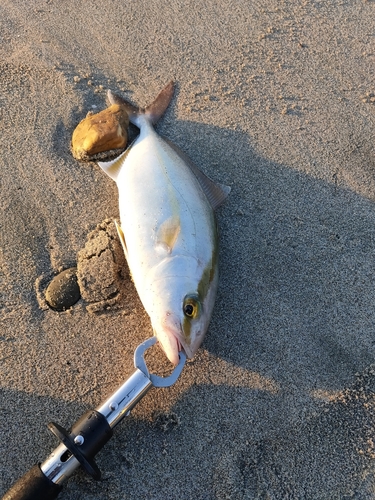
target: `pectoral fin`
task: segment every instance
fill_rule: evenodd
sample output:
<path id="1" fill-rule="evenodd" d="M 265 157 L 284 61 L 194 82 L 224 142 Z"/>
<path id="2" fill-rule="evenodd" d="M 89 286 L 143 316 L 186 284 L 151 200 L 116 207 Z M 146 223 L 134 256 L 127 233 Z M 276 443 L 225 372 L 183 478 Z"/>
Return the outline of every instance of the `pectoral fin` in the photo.
<path id="1" fill-rule="evenodd" d="M 165 251 L 170 254 L 175 244 L 181 229 L 180 220 L 179 215 L 173 215 L 163 222 L 159 227 L 157 231 L 156 238 L 156 247 Z"/>

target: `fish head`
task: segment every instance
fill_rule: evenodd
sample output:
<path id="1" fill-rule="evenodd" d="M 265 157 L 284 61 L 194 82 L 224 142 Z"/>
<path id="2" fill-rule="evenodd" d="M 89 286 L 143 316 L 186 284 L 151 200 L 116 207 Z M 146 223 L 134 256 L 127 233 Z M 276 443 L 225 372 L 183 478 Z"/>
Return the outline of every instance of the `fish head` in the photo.
<path id="1" fill-rule="evenodd" d="M 217 287 L 217 271 L 214 277 L 202 287 L 202 274 L 198 274 L 198 278 L 182 276 L 170 276 L 153 282 L 152 305 L 147 309 L 150 316 L 154 333 L 169 360 L 177 366 L 179 359 L 179 351 L 184 350 L 188 358 L 193 357 L 204 339 L 211 318 Z"/>
<path id="2" fill-rule="evenodd" d="M 154 332 L 160 343 L 167 357 L 173 364 L 177 365 L 179 361 L 179 351 L 184 350 L 188 358 L 192 358 L 196 352 L 204 338 L 209 322 L 206 311 L 204 309 L 203 301 L 196 291 L 172 297 L 167 291 L 164 297 L 159 295 L 157 311 L 151 319 Z"/>

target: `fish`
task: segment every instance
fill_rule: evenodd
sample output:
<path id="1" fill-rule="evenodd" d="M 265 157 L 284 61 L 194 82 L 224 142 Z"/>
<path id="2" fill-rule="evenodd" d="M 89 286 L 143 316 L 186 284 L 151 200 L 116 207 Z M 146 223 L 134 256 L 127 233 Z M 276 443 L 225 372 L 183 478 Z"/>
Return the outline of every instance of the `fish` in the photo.
<path id="1" fill-rule="evenodd" d="M 166 110 L 174 94 L 174 82 L 170 81 L 151 104 L 144 109 L 136 106 L 109 90 L 108 97 L 111 104 L 120 104 L 126 108 L 130 122 L 139 128 L 139 134 L 125 152 L 111 162 L 97 162 L 101 169 L 116 182 L 118 188 L 120 223 L 115 222 L 133 282 L 142 303 L 150 318 L 154 334 L 171 363 L 177 365 L 179 361 L 179 352 L 183 350 L 188 358 L 193 357 L 204 339 L 212 314 L 219 280 L 218 261 L 218 230 L 214 211 L 222 204 L 229 194 L 230 188 L 211 180 L 172 142 L 158 135 L 154 126 Z"/>

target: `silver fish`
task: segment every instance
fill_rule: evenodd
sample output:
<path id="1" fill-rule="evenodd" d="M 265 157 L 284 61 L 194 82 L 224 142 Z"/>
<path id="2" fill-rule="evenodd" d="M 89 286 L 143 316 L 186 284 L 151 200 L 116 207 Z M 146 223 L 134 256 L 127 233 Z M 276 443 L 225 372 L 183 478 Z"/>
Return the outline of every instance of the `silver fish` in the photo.
<path id="1" fill-rule="evenodd" d="M 212 314 L 218 281 L 218 236 L 214 211 L 228 195 L 230 188 L 213 182 L 196 167 L 183 152 L 170 142 L 161 138 L 155 131 L 153 126 L 165 111 L 173 95 L 174 85 L 171 81 L 160 93 L 152 104 L 144 109 L 137 108 L 109 90 L 108 95 L 111 104 L 120 103 L 126 106 L 130 121 L 140 129 L 140 134 L 124 153 L 111 162 L 100 162 L 99 165 L 118 185 L 121 226 L 117 225 L 119 234 L 134 283 L 144 307 L 150 317 L 154 333 L 170 361 L 176 365 L 179 360 L 179 351 L 183 348 L 188 357 L 193 357 L 204 337 Z"/>

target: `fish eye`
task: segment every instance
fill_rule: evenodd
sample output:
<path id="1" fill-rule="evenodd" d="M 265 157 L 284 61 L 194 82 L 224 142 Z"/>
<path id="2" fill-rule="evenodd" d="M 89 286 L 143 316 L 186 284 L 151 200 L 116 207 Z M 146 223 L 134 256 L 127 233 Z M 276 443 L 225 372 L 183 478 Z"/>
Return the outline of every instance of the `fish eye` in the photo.
<path id="1" fill-rule="evenodd" d="M 193 316 L 194 312 L 194 308 L 192 304 L 187 304 L 184 309 L 185 316 L 186 315 L 190 317 Z"/>
<path id="2" fill-rule="evenodd" d="M 196 318 L 199 313 L 200 308 L 199 301 L 196 296 L 186 296 L 184 302 L 183 307 L 183 311 L 186 317 L 191 318 Z"/>

